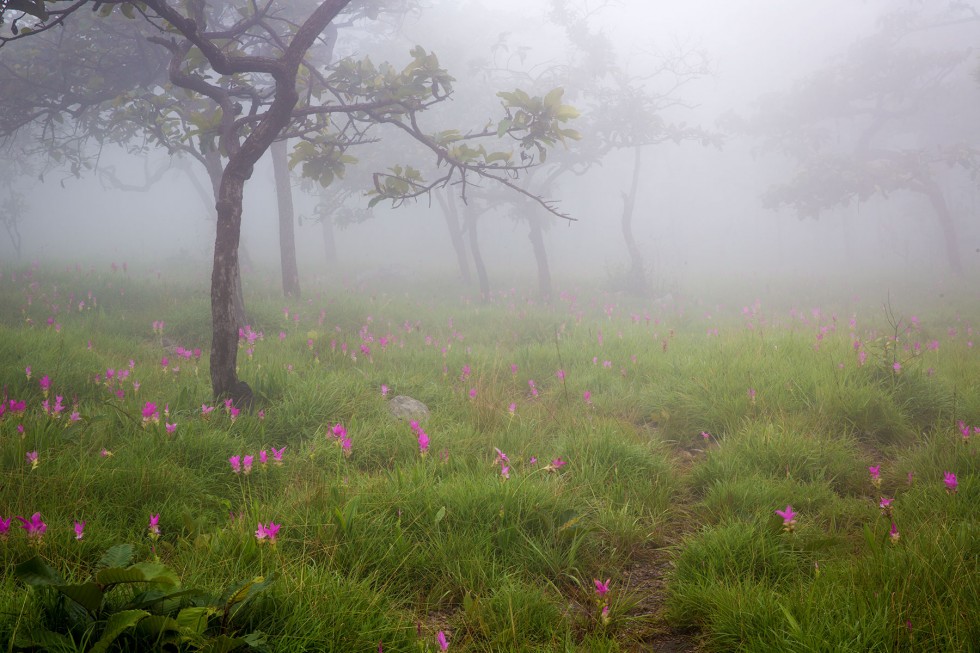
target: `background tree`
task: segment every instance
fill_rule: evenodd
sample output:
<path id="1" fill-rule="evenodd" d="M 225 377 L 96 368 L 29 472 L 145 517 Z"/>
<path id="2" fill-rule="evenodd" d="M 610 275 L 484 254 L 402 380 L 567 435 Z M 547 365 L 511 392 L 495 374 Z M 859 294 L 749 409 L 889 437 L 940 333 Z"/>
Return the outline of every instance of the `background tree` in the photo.
<path id="1" fill-rule="evenodd" d="M 948 109 L 959 106 L 956 97 L 968 77 L 969 46 L 980 33 L 980 17 L 968 2 L 895 10 L 880 19 L 878 33 L 861 39 L 824 68 L 798 81 L 791 91 L 761 98 L 758 112 L 746 120 L 731 118 L 730 125 L 760 139 L 768 151 L 779 153 L 796 164 L 793 176 L 768 188 L 762 199 L 766 208 L 792 207 L 800 218 L 817 218 L 825 211 L 878 198 L 888 199 L 908 193 L 925 198 L 942 239 L 950 271 L 958 275 L 964 272 L 955 219 L 942 186 L 960 173 L 976 174 L 975 126 Z"/>
<path id="2" fill-rule="evenodd" d="M 143 3 L 107 2 L 101 6 L 134 13 L 159 32 L 147 39 L 169 53 L 168 76 L 172 85 L 209 98 L 219 107 L 213 116 L 218 147 L 227 156 L 218 191 L 217 222 L 211 283 L 212 333 L 210 368 L 213 392 L 244 404 L 251 400 L 251 389 L 236 376 L 238 331 L 234 311 L 234 294 L 245 184 L 258 160 L 282 134 L 299 134 L 293 163 L 302 161 L 304 174 L 323 179 L 343 168 L 346 148 L 361 141 L 375 125 L 386 125 L 426 146 L 435 156 L 440 174 L 434 181 L 426 181 L 417 167 L 400 165 L 374 176 L 374 202 L 387 199 L 397 203 L 426 194 L 436 187 L 474 175 L 493 180 L 554 209 L 516 184 L 512 177 L 535 164 L 527 150 L 538 150 L 560 139 L 566 112 L 560 102 L 543 102 L 539 97 L 527 106 L 516 104 L 506 107 L 521 119 L 465 134 L 457 130 L 424 131 L 419 114 L 450 96 L 453 81 L 434 55 L 417 46 L 405 68 L 375 65 L 369 59 L 340 61 L 327 72 L 305 58 L 325 29 L 340 15 L 349 2 L 332 0 L 312 4 L 302 21 L 286 20 L 278 3 L 230 5 L 191 1 L 184 12 L 161 0 L 149 0 Z M 45 32 L 76 14 L 85 3 L 52 2 L 34 13 L 40 19 L 29 26 L 34 34 Z M 490 151 L 475 142 L 496 136 L 516 137 L 525 160 L 514 164 L 511 151 Z M 25 15 L 5 5 L 0 16 L 12 21 L 23 20 Z M 20 34 L 1 37 L 5 47 L 25 36 L 22 28 Z"/>

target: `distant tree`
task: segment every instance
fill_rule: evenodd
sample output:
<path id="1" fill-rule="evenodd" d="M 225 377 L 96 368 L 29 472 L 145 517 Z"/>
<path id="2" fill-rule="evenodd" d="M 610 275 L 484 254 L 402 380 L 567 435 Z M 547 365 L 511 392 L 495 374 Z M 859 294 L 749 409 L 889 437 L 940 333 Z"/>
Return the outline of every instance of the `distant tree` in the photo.
<path id="1" fill-rule="evenodd" d="M 234 305 L 244 187 L 260 157 L 284 134 L 299 134 L 293 153 L 293 163 L 302 162 L 304 174 L 328 182 L 347 166 L 346 148 L 363 140 L 367 131 L 384 124 L 424 145 L 436 158 L 442 173 L 433 181 L 426 181 L 419 168 L 405 164 L 375 175 L 372 203 L 387 200 L 402 202 L 469 175 L 490 179 L 557 211 L 516 184 L 513 177 L 535 165 L 534 153 L 560 139 L 566 112 L 558 97 L 506 104 L 511 117 L 481 130 L 465 133 L 449 128 L 431 134 L 420 125 L 420 114 L 451 96 L 453 80 L 434 55 L 416 46 L 407 65 L 399 69 L 388 64 L 376 65 L 368 59 L 346 59 L 325 70 L 306 58 L 324 31 L 346 8 L 350 0 L 292 3 L 288 7 L 274 0 L 261 4 L 190 0 L 182 10 L 163 0 L 107 1 L 93 5 L 111 14 L 116 8 L 158 31 L 146 39 L 167 51 L 169 83 L 195 95 L 208 97 L 219 109 L 200 118 L 202 125 L 184 132 L 190 138 L 212 133 L 226 159 L 217 195 L 217 223 L 211 286 L 212 326 L 210 368 L 213 393 L 244 404 L 251 400 L 251 388 L 236 376 L 238 334 Z M 71 20 L 87 3 L 82 0 L 39 2 L 9 0 L 0 7 L 0 18 L 19 31 L 0 37 L 6 56 L 17 57 L 17 43 Z M 516 164 L 511 150 L 489 151 L 479 142 L 503 135 L 515 138 L 525 159 Z"/>
<path id="2" fill-rule="evenodd" d="M 941 184 L 959 169 L 977 176 L 976 122 L 954 118 L 947 109 L 960 105 L 956 94 L 963 83 L 971 50 L 965 44 L 957 46 L 956 34 L 974 43 L 980 29 L 980 16 L 970 3 L 958 2 L 905 8 L 882 16 L 877 33 L 861 39 L 819 71 L 800 79 L 790 91 L 766 96 L 758 102 L 758 112 L 747 119 L 731 118 L 731 126 L 759 138 L 768 150 L 778 152 L 796 164 L 793 176 L 770 187 L 761 198 L 767 208 L 793 207 L 800 218 L 815 218 L 834 208 L 904 193 L 919 195 L 928 202 L 945 247 L 947 264 L 956 275 L 963 272 L 956 221 Z"/>

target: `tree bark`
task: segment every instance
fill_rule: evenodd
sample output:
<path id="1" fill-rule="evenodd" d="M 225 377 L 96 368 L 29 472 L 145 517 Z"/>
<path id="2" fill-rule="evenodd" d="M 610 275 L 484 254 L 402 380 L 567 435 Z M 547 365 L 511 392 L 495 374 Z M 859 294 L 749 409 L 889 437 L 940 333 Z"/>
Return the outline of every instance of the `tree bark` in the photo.
<path id="1" fill-rule="evenodd" d="M 278 207 L 282 286 L 285 296 L 300 297 L 300 289 L 294 230 L 294 210 L 292 198 L 290 177 L 287 156 L 287 140 L 280 140 L 273 143 L 270 148 L 273 165 Z"/>
<path id="2" fill-rule="evenodd" d="M 538 277 L 538 289 L 539 297 L 542 302 L 549 303 L 552 297 L 552 284 L 550 270 L 543 235 L 543 231 L 540 219 L 532 212 L 528 215 L 529 229 L 528 237 L 531 243 L 537 267 Z"/>
<path id="3" fill-rule="evenodd" d="M 470 285 L 472 281 L 468 258 L 456 203 L 452 190 L 447 188 L 443 193 L 436 192 L 435 196 L 443 214 L 450 236 L 452 245 L 455 252 L 461 279 L 465 285 Z"/>
<path id="4" fill-rule="evenodd" d="M 464 207 L 464 211 L 466 226 L 468 232 L 470 249 L 472 255 L 477 276 L 482 300 L 486 303 L 490 298 L 490 284 L 486 268 L 483 260 L 479 242 L 478 227 L 478 215 L 471 207 Z"/>
<path id="5" fill-rule="evenodd" d="M 959 277 L 964 273 L 958 245 L 958 238 L 956 226 L 944 196 L 942 190 L 933 179 L 928 179 L 923 182 L 922 192 L 928 199 L 934 211 L 938 223 L 943 236 L 947 261 L 952 272 Z"/>
<path id="6" fill-rule="evenodd" d="M 634 148 L 634 161 L 632 177 L 629 192 L 623 194 L 623 212 L 621 218 L 621 227 L 630 261 L 627 271 L 627 282 L 629 290 L 636 292 L 641 292 L 647 289 L 647 283 L 642 252 L 636 244 L 632 228 L 632 222 L 639 185 L 640 171 L 642 160 L 642 148 L 638 146 Z"/>

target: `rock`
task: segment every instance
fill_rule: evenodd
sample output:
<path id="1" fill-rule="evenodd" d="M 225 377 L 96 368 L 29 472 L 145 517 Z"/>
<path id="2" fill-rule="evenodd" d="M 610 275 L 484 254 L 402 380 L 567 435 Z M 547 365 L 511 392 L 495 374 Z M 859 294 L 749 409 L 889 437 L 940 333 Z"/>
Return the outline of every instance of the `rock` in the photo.
<path id="1" fill-rule="evenodd" d="M 428 407 L 423 403 L 413 398 L 404 395 L 400 395 L 392 398 L 389 402 L 389 411 L 395 418 L 406 421 L 414 420 L 419 421 L 426 419 L 430 413 Z"/>

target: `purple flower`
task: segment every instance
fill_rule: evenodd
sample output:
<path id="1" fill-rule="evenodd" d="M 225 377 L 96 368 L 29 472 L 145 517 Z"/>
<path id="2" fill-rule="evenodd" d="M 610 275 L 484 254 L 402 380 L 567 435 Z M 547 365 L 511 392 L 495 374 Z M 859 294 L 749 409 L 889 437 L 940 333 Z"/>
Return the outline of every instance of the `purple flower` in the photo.
<path id="1" fill-rule="evenodd" d="M 12 518 L 5 518 L 0 517 L 0 540 L 4 540 L 7 538 L 11 524 Z"/>
<path id="2" fill-rule="evenodd" d="M 278 450 L 273 447 L 270 447 L 273 455 L 273 460 L 274 464 L 278 465 L 282 465 L 282 457 L 285 450 L 287 446 L 284 446 Z"/>
<path id="3" fill-rule="evenodd" d="M 150 421 L 159 422 L 159 415 L 157 405 L 152 402 L 146 402 L 142 411 L 142 416 L 144 423 Z"/>
<path id="4" fill-rule="evenodd" d="M 46 530 L 46 524 L 42 521 L 40 512 L 36 512 L 31 516 L 30 520 L 20 516 L 16 517 L 21 523 L 23 528 L 27 531 L 27 535 L 32 538 L 38 540 L 42 537 Z"/>
<path id="5" fill-rule="evenodd" d="M 255 533 L 257 540 L 261 543 L 265 540 L 267 540 L 274 545 L 276 541 L 281 525 L 274 522 L 270 521 L 267 527 L 260 522 L 258 523 L 258 527 Z"/>
<path id="6" fill-rule="evenodd" d="M 268 461 L 268 454 L 266 450 L 261 450 L 259 454 L 259 460 L 262 465 L 266 465 Z"/>
<path id="7" fill-rule="evenodd" d="M 593 579 L 595 590 L 598 596 L 603 597 L 609 590 L 609 586 L 611 579 L 607 578 L 605 582 L 598 579 Z"/>
<path id="8" fill-rule="evenodd" d="M 253 455 L 245 455 L 242 461 L 243 471 L 245 475 L 250 474 L 254 459 Z"/>
<path id="9" fill-rule="evenodd" d="M 441 651 L 447 651 L 449 647 L 447 636 L 445 635 L 444 631 L 440 630 L 437 634 L 437 640 L 439 647 Z"/>
<path id="10" fill-rule="evenodd" d="M 957 493 L 958 482 L 955 473 L 950 472 L 946 471 L 944 474 L 944 482 L 946 486 L 947 492 L 952 493 Z"/>
<path id="11" fill-rule="evenodd" d="M 788 504 L 785 510 L 776 510 L 775 514 L 782 518 L 784 522 L 784 528 L 787 532 L 791 532 L 795 526 L 797 513 L 794 512 L 792 506 Z"/>
<path id="12" fill-rule="evenodd" d="M 890 531 L 889 536 L 892 543 L 897 543 L 900 538 L 900 534 L 895 523 L 892 522 Z"/>
<path id="13" fill-rule="evenodd" d="M 159 513 L 155 514 L 151 514 L 148 526 L 148 530 L 149 536 L 153 539 L 158 539 L 160 535 L 159 521 L 160 517 Z"/>
<path id="14" fill-rule="evenodd" d="M 229 462 L 231 466 L 232 470 L 235 474 L 239 474 L 241 471 L 241 459 L 239 455 L 234 455 L 229 458 Z"/>
<path id="15" fill-rule="evenodd" d="M 175 433 L 177 427 L 176 423 L 167 423 L 165 424 L 166 428 L 166 433 L 171 434 Z"/>
<path id="16" fill-rule="evenodd" d="M 26 460 L 31 466 L 32 470 L 37 468 L 39 463 L 38 454 L 39 453 L 35 450 L 26 453 Z"/>
<path id="17" fill-rule="evenodd" d="M 75 540 L 82 540 L 84 536 L 84 530 L 86 523 L 85 521 L 75 521 L 74 524 Z"/>

